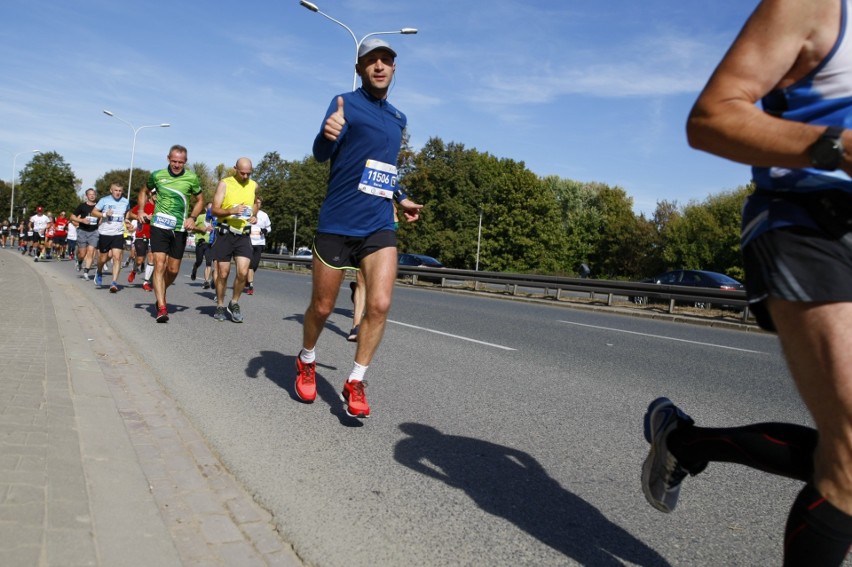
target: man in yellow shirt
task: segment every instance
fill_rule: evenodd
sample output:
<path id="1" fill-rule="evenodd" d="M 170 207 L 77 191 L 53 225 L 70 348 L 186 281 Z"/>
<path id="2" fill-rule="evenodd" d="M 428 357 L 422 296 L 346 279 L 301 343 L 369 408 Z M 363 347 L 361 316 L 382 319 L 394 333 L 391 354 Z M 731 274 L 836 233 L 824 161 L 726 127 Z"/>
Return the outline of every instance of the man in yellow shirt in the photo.
<path id="1" fill-rule="evenodd" d="M 219 219 L 219 224 L 216 244 L 213 248 L 213 257 L 217 263 L 216 287 L 217 305 L 214 317 L 217 321 L 225 321 L 227 312 L 234 323 L 243 323 L 243 317 L 238 302 L 246 283 L 253 250 L 250 235 L 250 225 L 257 222 L 257 205 L 255 197 L 257 183 L 250 179 L 253 169 L 252 163 L 248 158 L 242 157 L 235 162 L 235 174 L 220 181 L 213 199 L 211 213 Z M 226 309 L 224 302 L 232 258 L 236 266 L 236 276 L 233 286 L 232 297 Z"/>

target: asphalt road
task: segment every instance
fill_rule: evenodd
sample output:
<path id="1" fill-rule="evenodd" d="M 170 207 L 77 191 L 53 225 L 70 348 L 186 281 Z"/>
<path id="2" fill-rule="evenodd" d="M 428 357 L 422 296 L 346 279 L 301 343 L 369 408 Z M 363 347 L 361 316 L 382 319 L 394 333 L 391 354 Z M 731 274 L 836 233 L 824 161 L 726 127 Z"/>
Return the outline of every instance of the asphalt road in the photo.
<path id="1" fill-rule="evenodd" d="M 111 294 L 83 280 L 79 282 L 131 348 L 137 349 L 237 478 L 275 515 L 283 534 L 307 564 L 324 566 L 491 565 L 780 565 L 783 524 L 799 484 L 732 465 L 712 464 L 705 473 L 685 481 L 678 510 L 669 516 L 653 510 L 644 500 L 639 482 L 641 463 L 648 449 L 641 432 L 646 404 L 659 395 L 669 395 L 701 424 L 727 426 L 760 420 L 810 422 L 790 382 L 775 337 L 548 305 L 398 286 L 383 343 L 368 372 L 368 396 L 374 416 L 362 422 L 345 416 L 337 394 L 351 366 L 355 346 L 344 339 L 352 321 L 347 281 L 318 346 L 318 399 L 312 406 L 298 402 L 293 391 L 294 359 L 300 347 L 302 315 L 311 293 L 308 275 L 262 271 L 256 277 L 256 295 L 241 300 L 246 323 L 215 322 L 213 294 L 188 278 L 190 263 L 185 260 L 181 276 L 167 294 L 175 312 L 166 326 L 154 323 L 153 296 L 137 287 Z M 70 261 L 38 264 L 47 276 L 77 278 Z"/>

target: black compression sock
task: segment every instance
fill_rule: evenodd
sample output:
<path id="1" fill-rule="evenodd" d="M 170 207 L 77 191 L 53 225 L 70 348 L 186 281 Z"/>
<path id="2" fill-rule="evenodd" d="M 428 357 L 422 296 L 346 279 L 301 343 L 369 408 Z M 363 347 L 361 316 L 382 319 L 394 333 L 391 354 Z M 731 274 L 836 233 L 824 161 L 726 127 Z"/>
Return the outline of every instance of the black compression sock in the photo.
<path id="1" fill-rule="evenodd" d="M 737 463 L 766 472 L 807 482 L 811 479 L 813 472 L 813 453 L 816 447 L 818 435 L 815 429 L 793 424 L 779 423 L 763 423 L 733 428 L 680 427 L 668 436 L 667 447 L 684 467 L 692 472 L 697 472 L 709 461 Z"/>
<path id="2" fill-rule="evenodd" d="M 792 507 L 786 525 L 784 543 L 784 567 L 819 567 L 838 566 L 842 564 L 852 543 L 852 517 L 838 509 L 824 499 L 812 484 L 807 484 L 799 494 Z"/>

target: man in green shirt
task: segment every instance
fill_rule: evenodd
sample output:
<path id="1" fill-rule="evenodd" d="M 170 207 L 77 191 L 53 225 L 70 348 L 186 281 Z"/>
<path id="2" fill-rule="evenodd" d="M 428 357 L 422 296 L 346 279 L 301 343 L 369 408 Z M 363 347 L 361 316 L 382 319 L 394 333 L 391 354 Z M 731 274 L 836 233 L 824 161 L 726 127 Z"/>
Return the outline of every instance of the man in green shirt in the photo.
<path id="1" fill-rule="evenodd" d="M 186 169 L 187 149 L 180 145 L 174 145 L 170 149 L 167 159 L 170 165 L 166 168 L 152 172 L 145 186 L 140 190 L 139 201 L 139 210 L 143 211 L 149 192 L 158 195 L 153 215 L 141 213 L 142 221 L 151 223 L 151 240 L 150 245 L 154 263 L 154 271 L 152 281 L 156 298 L 157 322 L 164 323 L 169 320 L 166 298 L 166 290 L 174 281 L 178 274 L 187 239 L 187 232 L 195 229 L 195 219 L 204 208 L 204 201 L 199 179 L 194 172 Z"/>

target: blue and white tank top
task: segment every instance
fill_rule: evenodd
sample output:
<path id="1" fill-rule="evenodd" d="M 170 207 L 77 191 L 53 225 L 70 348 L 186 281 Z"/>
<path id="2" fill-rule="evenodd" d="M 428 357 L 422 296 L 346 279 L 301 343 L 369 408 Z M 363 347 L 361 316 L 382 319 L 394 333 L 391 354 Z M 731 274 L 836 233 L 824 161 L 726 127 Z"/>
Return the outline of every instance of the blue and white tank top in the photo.
<path id="1" fill-rule="evenodd" d="M 849 8 L 852 0 L 841 0 L 841 19 L 838 37 L 831 51 L 813 71 L 789 87 L 772 91 L 762 99 L 761 106 L 765 112 L 784 119 L 816 125 L 852 127 L 852 45 L 848 25 Z M 753 167 L 752 173 L 756 191 L 746 202 L 743 213 L 742 243 L 745 244 L 767 230 L 792 226 L 816 227 L 807 214 L 797 205 L 776 199 L 779 192 L 805 192 L 829 190 L 840 190 L 852 194 L 852 180 L 844 171 L 823 171 L 810 168 L 796 169 L 773 167 Z"/>

